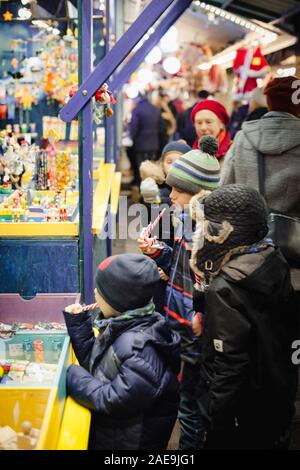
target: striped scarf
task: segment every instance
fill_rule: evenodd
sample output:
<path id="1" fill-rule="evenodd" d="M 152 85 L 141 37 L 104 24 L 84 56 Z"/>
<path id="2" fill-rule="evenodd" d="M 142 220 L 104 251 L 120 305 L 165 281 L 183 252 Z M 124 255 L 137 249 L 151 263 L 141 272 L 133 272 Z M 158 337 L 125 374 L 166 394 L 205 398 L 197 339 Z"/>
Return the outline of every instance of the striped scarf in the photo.
<path id="1" fill-rule="evenodd" d="M 98 327 L 99 329 L 103 329 L 104 328 L 110 324 L 115 323 L 122 321 L 132 320 L 132 319 L 145 317 L 153 314 L 155 310 L 155 306 L 153 302 L 150 302 L 144 307 L 133 310 L 128 310 L 124 312 L 124 313 L 117 317 L 111 317 L 106 319 L 96 320 L 95 319 L 94 325 Z"/>

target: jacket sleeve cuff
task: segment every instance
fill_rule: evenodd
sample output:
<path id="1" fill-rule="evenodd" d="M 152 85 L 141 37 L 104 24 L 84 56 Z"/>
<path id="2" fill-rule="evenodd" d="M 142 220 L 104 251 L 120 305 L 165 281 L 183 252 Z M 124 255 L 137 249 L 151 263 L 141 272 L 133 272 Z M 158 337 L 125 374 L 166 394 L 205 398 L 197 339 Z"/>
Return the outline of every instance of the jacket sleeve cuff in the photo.
<path id="1" fill-rule="evenodd" d="M 63 314 L 65 319 L 66 324 L 71 326 L 81 324 L 90 319 L 89 314 L 86 312 L 81 312 L 77 314 L 72 314 L 68 312 L 64 311 L 63 310 Z"/>
<path id="2" fill-rule="evenodd" d="M 150 258 L 155 259 L 160 255 L 162 251 L 161 249 L 157 249 L 156 252 L 150 255 L 148 255 Z"/>

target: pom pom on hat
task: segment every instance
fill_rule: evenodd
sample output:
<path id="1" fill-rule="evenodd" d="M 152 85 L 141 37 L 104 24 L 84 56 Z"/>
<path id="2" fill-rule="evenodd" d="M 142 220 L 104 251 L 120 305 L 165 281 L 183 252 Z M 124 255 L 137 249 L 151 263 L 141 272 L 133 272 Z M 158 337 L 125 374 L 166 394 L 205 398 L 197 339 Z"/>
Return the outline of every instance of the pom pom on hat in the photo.
<path id="1" fill-rule="evenodd" d="M 216 138 L 212 136 L 203 136 L 199 139 L 198 143 L 199 149 L 203 152 L 212 155 L 216 156 L 219 147 L 218 142 Z"/>

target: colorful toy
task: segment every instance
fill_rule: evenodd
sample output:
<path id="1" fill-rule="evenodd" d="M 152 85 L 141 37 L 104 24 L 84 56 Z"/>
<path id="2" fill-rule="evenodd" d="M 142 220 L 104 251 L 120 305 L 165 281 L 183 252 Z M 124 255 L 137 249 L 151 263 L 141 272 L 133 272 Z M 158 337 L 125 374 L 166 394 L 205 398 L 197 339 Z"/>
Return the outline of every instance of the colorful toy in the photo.
<path id="1" fill-rule="evenodd" d="M 55 144 L 59 139 L 58 134 L 51 128 L 46 134 L 46 138 L 48 138 L 49 144 L 46 150 L 47 160 L 47 166 L 48 170 L 47 174 L 48 178 L 48 185 L 47 185 L 50 190 L 57 190 L 57 169 L 56 160 L 57 150 Z"/>
<path id="2" fill-rule="evenodd" d="M 112 93 L 108 88 L 108 84 L 104 83 L 95 93 L 93 103 L 93 116 L 96 124 L 100 124 L 102 119 L 104 115 L 104 108 L 105 110 L 105 115 L 110 118 L 114 113 L 111 105 L 116 105 L 116 101 Z M 65 102 L 66 103 L 73 97 L 78 90 L 78 87 L 75 85 L 69 90 L 68 97 L 66 97 Z"/>
<path id="3" fill-rule="evenodd" d="M 0 187 L 0 194 L 10 194 L 12 192 L 12 188 L 11 184 L 7 181 L 4 181 L 2 185 Z"/>
<path id="4" fill-rule="evenodd" d="M 111 91 L 109 91 L 107 83 L 104 83 L 96 92 L 94 96 L 95 97 L 94 108 L 94 113 L 95 123 L 100 123 L 96 121 L 102 120 L 101 119 L 103 115 L 103 109 L 99 108 L 98 104 L 107 106 L 106 107 L 105 115 L 110 118 L 113 114 L 113 112 L 112 105 L 116 104 L 116 101 Z"/>
<path id="5" fill-rule="evenodd" d="M 58 152 L 56 157 L 57 175 L 57 186 L 59 190 L 63 190 L 67 188 L 69 186 L 71 179 L 70 175 L 71 167 L 70 169 L 71 164 L 71 160 L 70 155 L 68 152 L 64 151 L 65 152 Z"/>
<path id="6" fill-rule="evenodd" d="M 17 433 L 9 426 L 1 426 L 0 429 L 0 450 L 13 450 L 17 449 L 16 442 Z"/>
<path id="7" fill-rule="evenodd" d="M 37 440 L 39 436 L 40 432 L 40 430 L 33 428 L 31 422 L 25 420 L 22 424 L 22 431 L 24 432 L 17 433 L 17 447 L 18 449 L 27 450 L 31 450 L 35 448 L 37 443 Z"/>
<path id="8" fill-rule="evenodd" d="M 46 190 L 48 181 L 47 180 L 47 158 L 46 153 L 43 149 L 37 154 L 36 161 L 36 189 L 39 190 Z"/>
<path id="9" fill-rule="evenodd" d="M 19 190 L 15 190 L 10 196 L 5 198 L 1 204 L 0 202 L 0 220 L 4 221 L 19 222 L 22 220 L 25 221 L 27 217 L 27 212 L 25 200 L 23 197 L 23 192 Z"/>

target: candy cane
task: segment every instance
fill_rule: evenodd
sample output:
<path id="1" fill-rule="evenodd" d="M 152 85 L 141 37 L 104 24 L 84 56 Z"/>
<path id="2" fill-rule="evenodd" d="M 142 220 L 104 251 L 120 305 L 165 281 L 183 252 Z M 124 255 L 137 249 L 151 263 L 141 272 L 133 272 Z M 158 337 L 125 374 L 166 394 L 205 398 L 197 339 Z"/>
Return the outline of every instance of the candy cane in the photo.
<path id="1" fill-rule="evenodd" d="M 148 226 L 142 229 L 141 236 L 145 241 L 148 247 L 154 247 L 161 248 L 157 242 L 157 236 L 156 236 L 151 239 L 146 241 L 146 240 L 154 229 L 157 224 L 164 214 L 166 210 L 166 208 L 165 207 L 158 215 L 154 221 L 149 223 Z"/>
<path id="2" fill-rule="evenodd" d="M 145 232 L 143 235 L 144 238 L 148 238 L 151 232 L 154 230 L 155 226 L 156 226 L 166 210 L 166 208 L 164 208 L 158 215 L 155 220 L 146 227 Z"/>
<path id="3" fill-rule="evenodd" d="M 95 303 L 91 304 L 84 306 L 82 311 L 87 311 L 94 310 L 98 308 L 98 303 Z"/>

